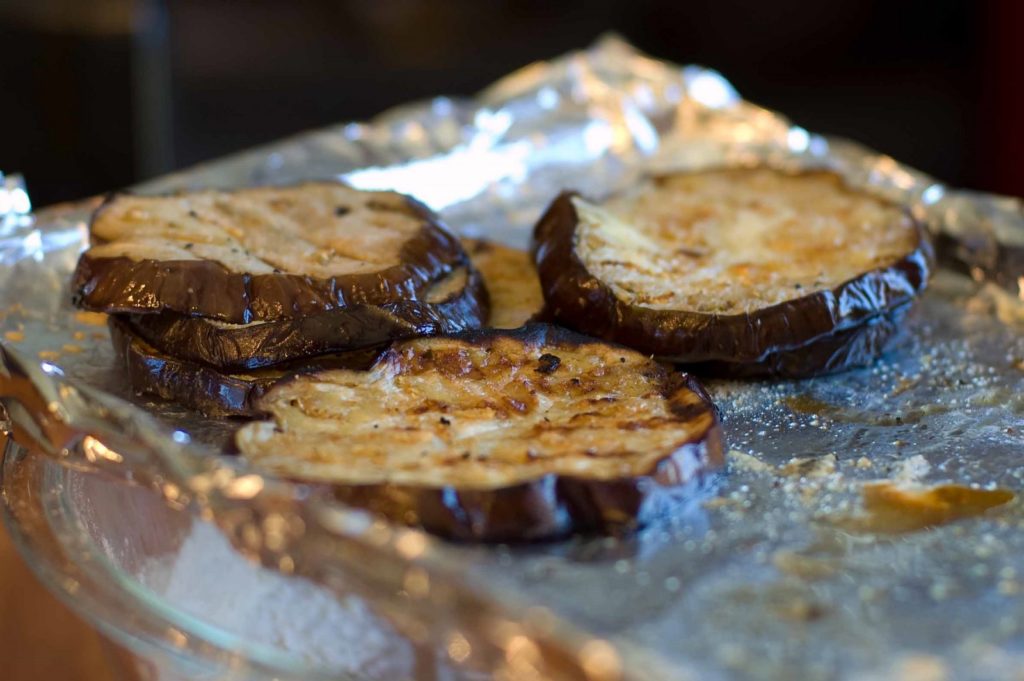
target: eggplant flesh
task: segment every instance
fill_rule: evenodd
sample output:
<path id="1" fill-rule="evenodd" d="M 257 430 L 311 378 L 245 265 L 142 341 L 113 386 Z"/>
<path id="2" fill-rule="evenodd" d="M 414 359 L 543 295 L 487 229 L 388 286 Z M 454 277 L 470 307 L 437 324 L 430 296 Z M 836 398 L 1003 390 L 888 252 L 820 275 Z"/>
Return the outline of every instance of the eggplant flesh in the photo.
<path id="1" fill-rule="evenodd" d="M 349 503 L 452 539 L 483 541 L 547 540 L 574 532 L 622 532 L 647 522 L 659 500 L 723 464 L 721 432 L 713 405 L 691 377 L 636 352 L 549 325 L 533 324 L 513 330 L 478 330 L 451 337 L 423 338 L 394 344 L 367 372 L 329 371 L 297 376 L 276 385 L 256 402 L 269 419 L 244 425 L 235 435 L 235 448 L 258 468 L 275 475 L 324 486 Z"/>
<path id="2" fill-rule="evenodd" d="M 545 304 L 533 260 L 528 252 L 486 240 L 464 238 L 462 242 L 473 264 L 481 273 L 486 284 L 492 308 L 486 325 L 491 328 L 512 329 L 540 319 Z"/>

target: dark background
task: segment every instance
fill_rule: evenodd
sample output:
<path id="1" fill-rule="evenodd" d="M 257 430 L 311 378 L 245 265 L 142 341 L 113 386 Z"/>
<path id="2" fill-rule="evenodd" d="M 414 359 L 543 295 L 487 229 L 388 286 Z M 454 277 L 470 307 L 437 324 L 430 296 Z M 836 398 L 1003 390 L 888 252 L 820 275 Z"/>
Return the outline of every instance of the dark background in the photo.
<path id="1" fill-rule="evenodd" d="M 1024 3 L 1011 0 L 972 3 L 949 0 L 779 0 L 775 2 L 739 2 L 732 0 L 297 0 L 0 0 L 0 170 L 24 172 L 37 205 L 87 196 L 312 127 L 367 117 L 393 105 L 437 94 L 470 94 L 521 65 L 588 45 L 600 33 L 614 29 L 650 54 L 682 63 L 699 63 L 720 69 L 748 99 L 782 111 L 809 129 L 850 136 L 954 184 L 1023 196 L 1024 109 Z"/>

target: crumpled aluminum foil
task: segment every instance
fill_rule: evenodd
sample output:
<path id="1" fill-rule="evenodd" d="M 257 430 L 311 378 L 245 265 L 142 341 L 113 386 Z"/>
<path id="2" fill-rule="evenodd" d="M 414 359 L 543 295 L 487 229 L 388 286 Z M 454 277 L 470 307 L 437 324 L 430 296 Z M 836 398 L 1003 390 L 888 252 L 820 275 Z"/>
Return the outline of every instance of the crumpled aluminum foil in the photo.
<path id="1" fill-rule="evenodd" d="M 380 610 L 441 648 L 458 631 L 473 651 L 465 664 L 512 675 L 525 663 L 552 678 L 892 678 L 923 671 L 935 678 L 1004 678 L 1024 665 L 1024 510 L 1016 499 L 977 518 L 901 535 L 858 531 L 847 520 L 859 516 L 865 482 L 880 479 L 923 484 L 945 481 L 981 488 L 1024 489 L 1024 266 L 1024 217 L 1019 200 L 954 190 L 856 143 L 814 135 L 746 101 L 715 71 L 657 62 L 611 36 L 585 51 L 526 67 L 469 100 L 440 98 L 387 112 L 370 123 L 342 125 L 301 135 L 147 183 L 139 191 L 288 182 L 338 176 L 361 188 L 391 188 L 413 194 L 436 209 L 454 230 L 523 246 L 541 209 L 558 191 L 569 187 L 598 198 L 651 171 L 738 164 L 834 167 L 854 184 L 907 203 L 932 229 L 946 263 L 913 316 L 902 344 L 871 368 L 800 382 L 711 382 L 731 448 L 729 469 L 710 490 L 689 490 L 671 517 L 627 539 L 584 539 L 533 547 L 464 547 L 371 521 L 299 486 L 258 476 L 241 462 L 212 453 L 234 426 L 133 397 L 115 370 L 103 322 L 70 306 L 67 280 L 87 237 L 88 202 L 39 212 L 0 236 L 0 322 L 4 335 L 0 387 L 15 439 L 68 465 L 96 469 L 157 489 L 167 500 L 213 518 L 243 552 L 326 584 L 357 584 Z M 422 570 L 431 586 L 419 601 L 395 597 L 410 570 Z"/>

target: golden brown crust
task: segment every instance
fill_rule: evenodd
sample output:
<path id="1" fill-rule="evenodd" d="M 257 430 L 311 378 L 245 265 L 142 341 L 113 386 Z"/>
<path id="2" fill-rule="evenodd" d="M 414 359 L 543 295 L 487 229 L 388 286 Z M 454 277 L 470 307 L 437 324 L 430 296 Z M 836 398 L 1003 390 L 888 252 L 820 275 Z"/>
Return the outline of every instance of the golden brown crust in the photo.
<path id="1" fill-rule="evenodd" d="M 587 269 L 627 304 L 658 310 L 689 310 L 704 314 L 736 315 L 832 289 L 871 270 L 885 267 L 916 249 L 921 237 L 915 223 L 902 207 L 846 186 L 838 175 L 818 170 L 792 174 L 766 168 L 733 168 L 659 176 L 597 205 L 574 198 L 578 218 L 575 251 Z"/>
<path id="2" fill-rule="evenodd" d="M 425 207 L 406 197 L 388 192 L 361 192 L 336 183 L 308 183 L 291 187 L 252 188 L 228 192 L 207 191 L 156 197 L 115 194 L 95 212 L 90 226 L 94 246 L 82 255 L 71 284 L 81 307 L 112 313 L 148 313 L 168 311 L 242 324 L 257 320 L 286 319 L 357 304 L 381 304 L 418 296 L 421 289 L 466 260 L 464 250 Z"/>
<path id="3" fill-rule="evenodd" d="M 913 300 L 925 288 L 931 269 L 932 251 L 922 226 L 912 222 L 914 238 L 911 249 L 892 260 L 828 288 L 733 314 L 683 309 L 659 308 L 628 301 L 618 294 L 615 287 L 589 271 L 578 250 L 579 213 L 572 194 L 562 194 L 552 204 L 535 229 L 533 250 L 549 312 L 556 320 L 578 330 L 624 344 L 649 354 L 684 363 L 718 362 L 753 363 L 765 361 L 770 355 L 799 348 L 822 336 L 852 328 L 881 313 Z"/>
<path id="4" fill-rule="evenodd" d="M 537 321 L 543 310 L 544 302 L 533 259 L 528 252 L 510 247 L 489 240 L 463 238 L 462 242 L 472 262 L 482 274 L 490 296 L 491 310 L 487 326 L 494 328 L 507 329 L 516 328 L 532 321 Z"/>
<path id="5" fill-rule="evenodd" d="M 366 373 L 331 371 L 295 378 L 276 387 L 259 401 L 272 419 L 243 427 L 236 435 L 237 449 L 257 466 L 278 475 L 331 485 L 344 499 L 451 537 L 493 540 L 534 539 L 561 535 L 576 530 L 602 530 L 634 526 L 644 519 L 648 500 L 690 481 L 721 463 L 720 433 L 713 407 L 687 377 L 632 351 L 546 325 L 530 325 L 514 331 L 477 331 L 450 338 L 419 339 L 395 345 Z"/>

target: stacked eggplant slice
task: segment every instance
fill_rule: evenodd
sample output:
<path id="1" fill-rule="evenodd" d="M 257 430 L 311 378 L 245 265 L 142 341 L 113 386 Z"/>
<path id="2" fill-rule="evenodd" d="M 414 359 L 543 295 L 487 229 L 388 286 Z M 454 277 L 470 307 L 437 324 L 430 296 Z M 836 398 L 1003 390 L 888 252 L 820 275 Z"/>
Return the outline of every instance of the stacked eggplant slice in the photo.
<path id="1" fill-rule="evenodd" d="M 751 168 L 661 176 L 599 204 L 569 192 L 557 197 L 535 228 L 533 254 L 485 241 L 458 241 L 422 206 L 398 193 L 361 191 L 330 183 L 145 197 L 118 194 L 101 207 L 91 223 L 93 245 L 81 258 L 72 284 L 82 307 L 109 313 L 112 340 L 134 388 L 212 415 L 253 416 L 235 435 L 236 450 L 263 471 L 327 488 L 346 502 L 454 539 L 535 540 L 581 531 L 614 532 L 633 528 L 678 505 L 666 503 L 722 463 L 722 439 L 715 407 L 697 382 L 673 363 L 716 376 L 810 376 L 868 363 L 885 350 L 928 281 L 932 255 L 924 230 L 904 209 L 849 187 L 835 174 Z"/>
<path id="2" fill-rule="evenodd" d="M 765 168 L 715 170 L 656 177 L 627 193 L 597 204 L 570 192 L 558 196 L 536 227 L 533 248 L 549 314 L 563 325 L 712 375 L 803 377 L 839 371 L 874 361 L 896 334 L 910 306 L 926 287 L 932 265 L 932 251 L 923 227 L 904 208 L 846 186 L 840 176 L 824 171 L 791 173 Z"/>
<path id="3" fill-rule="evenodd" d="M 488 304 L 485 285 L 460 244 L 424 207 L 398 193 L 357 191 L 341 184 L 324 182 L 223 192 L 214 190 L 153 197 L 114 195 L 97 210 L 91 224 L 92 247 L 81 256 L 71 285 L 82 308 L 110 313 L 112 338 L 135 390 L 174 400 L 208 415 L 251 415 L 257 397 L 282 376 L 329 366 L 366 367 L 392 340 L 478 328 L 486 321 Z"/>
<path id="4" fill-rule="evenodd" d="M 211 415 L 257 417 L 236 432 L 235 449 L 262 470 L 325 487 L 350 503 L 449 537 L 479 540 L 534 540 L 575 532 L 631 529 L 666 507 L 665 500 L 722 463 L 721 435 L 713 405 L 693 379 L 632 350 L 534 321 L 543 315 L 544 301 L 530 254 L 487 241 L 456 241 L 421 205 L 394 193 L 362 192 L 336 184 L 314 183 L 290 187 L 194 192 L 161 197 L 114 196 L 96 212 L 91 227 L 92 247 L 82 255 L 72 284 L 80 306 L 110 314 L 111 338 L 133 388 Z"/>
<path id="5" fill-rule="evenodd" d="M 158 350 L 134 333 L 129 325 L 115 317 L 109 317 L 108 325 L 116 356 L 122 364 L 129 382 L 137 392 L 151 395 L 180 404 L 209 416 L 254 416 L 258 398 L 277 382 L 291 375 L 338 368 L 363 369 L 369 368 L 384 350 L 379 346 L 339 353 L 298 359 L 247 372 L 227 373 L 223 370 L 206 364 L 181 359 Z"/>

